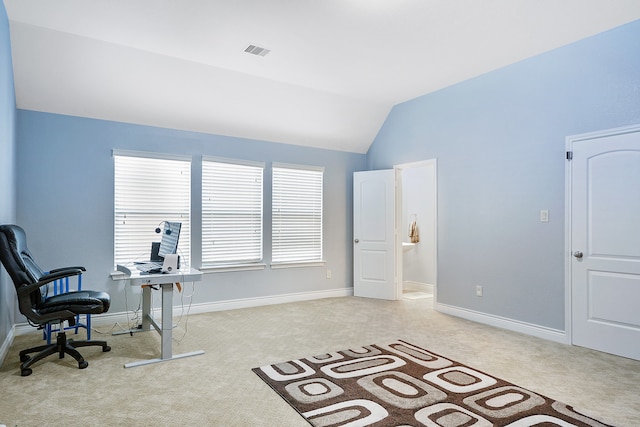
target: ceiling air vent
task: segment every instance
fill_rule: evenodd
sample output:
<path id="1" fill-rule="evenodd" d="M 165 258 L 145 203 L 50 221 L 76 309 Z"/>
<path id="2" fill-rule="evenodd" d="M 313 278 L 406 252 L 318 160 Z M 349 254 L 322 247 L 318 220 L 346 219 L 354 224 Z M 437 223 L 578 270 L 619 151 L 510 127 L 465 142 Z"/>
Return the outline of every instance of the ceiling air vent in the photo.
<path id="1" fill-rule="evenodd" d="M 271 50 L 253 45 L 249 45 L 244 51 L 248 53 L 260 56 L 264 56 L 268 54 Z"/>

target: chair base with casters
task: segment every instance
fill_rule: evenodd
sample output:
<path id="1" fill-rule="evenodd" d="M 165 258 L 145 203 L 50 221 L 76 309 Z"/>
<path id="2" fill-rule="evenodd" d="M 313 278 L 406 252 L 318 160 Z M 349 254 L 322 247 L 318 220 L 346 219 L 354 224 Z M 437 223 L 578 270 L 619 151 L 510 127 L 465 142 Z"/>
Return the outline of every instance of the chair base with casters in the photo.
<path id="1" fill-rule="evenodd" d="M 72 339 L 67 340 L 66 333 L 64 329 L 57 334 L 57 338 L 55 343 L 42 345 L 28 349 L 19 351 L 21 376 L 29 376 L 32 372 L 31 365 L 42 359 L 55 353 L 58 353 L 60 359 L 64 358 L 65 354 L 72 356 L 78 363 L 79 370 L 87 367 L 88 363 L 78 351 L 75 349 L 79 347 L 96 346 L 101 346 L 103 352 L 109 352 L 111 348 L 106 341 L 90 341 L 86 340 L 76 341 Z M 30 356 L 29 353 L 37 353 L 34 357 Z"/>

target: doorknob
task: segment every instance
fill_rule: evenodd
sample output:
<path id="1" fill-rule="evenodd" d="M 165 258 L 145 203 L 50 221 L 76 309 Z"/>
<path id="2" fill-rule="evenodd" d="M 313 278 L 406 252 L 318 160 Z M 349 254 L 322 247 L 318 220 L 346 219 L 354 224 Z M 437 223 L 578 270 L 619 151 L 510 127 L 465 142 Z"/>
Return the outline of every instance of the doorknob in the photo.
<path id="1" fill-rule="evenodd" d="M 573 256 L 577 258 L 577 259 L 581 259 L 583 257 L 583 253 L 580 251 L 575 251 L 573 254 Z"/>
<path id="2" fill-rule="evenodd" d="M 359 239 L 355 239 L 354 241 L 356 244 L 359 243 Z"/>

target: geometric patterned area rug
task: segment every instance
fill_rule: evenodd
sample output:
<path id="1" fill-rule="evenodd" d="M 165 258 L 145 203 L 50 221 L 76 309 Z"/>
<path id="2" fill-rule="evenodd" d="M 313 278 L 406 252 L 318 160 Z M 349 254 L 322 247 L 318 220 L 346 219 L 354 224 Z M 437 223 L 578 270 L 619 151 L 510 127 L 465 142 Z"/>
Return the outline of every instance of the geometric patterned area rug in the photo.
<path id="1" fill-rule="evenodd" d="M 511 426 L 515 427 L 534 426 L 580 426 L 599 427 L 607 425 L 579 413 L 569 406 L 456 362 L 404 341 L 400 340 L 388 344 L 368 346 L 324 354 L 251 369 L 308 421 L 312 426 L 377 426 L 487 427 L 494 426 Z"/>

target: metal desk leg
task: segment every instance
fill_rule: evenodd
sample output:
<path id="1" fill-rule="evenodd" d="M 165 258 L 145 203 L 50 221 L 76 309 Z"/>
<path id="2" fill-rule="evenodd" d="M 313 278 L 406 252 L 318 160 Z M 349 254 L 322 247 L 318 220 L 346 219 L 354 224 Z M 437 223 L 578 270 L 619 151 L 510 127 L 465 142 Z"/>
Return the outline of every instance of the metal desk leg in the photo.
<path id="1" fill-rule="evenodd" d="M 204 354 L 204 350 L 199 350 L 191 352 L 174 355 L 172 351 L 173 311 L 173 283 L 161 284 L 162 296 L 162 304 L 161 325 L 158 325 L 156 321 L 151 318 L 151 311 L 150 307 L 151 295 L 151 287 L 146 285 L 143 289 L 143 330 L 150 330 L 150 326 L 154 327 L 161 337 L 161 357 L 159 358 L 128 363 L 123 366 L 127 368 L 181 358 Z"/>
<path id="2" fill-rule="evenodd" d="M 151 315 L 151 293 L 152 287 L 147 285 L 142 287 L 142 324 L 141 331 L 149 331 L 151 327 L 150 317 Z"/>
<path id="3" fill-rule="evenodd" d="M 161 284 L 162 292 L 162 307 L 161 341 L 161 357 L 163 360 L 172 358 L 172 338 L 173 320 L 172 316 L 173 306 L 172 302 L 173 292 L 173 283 Z"/>

